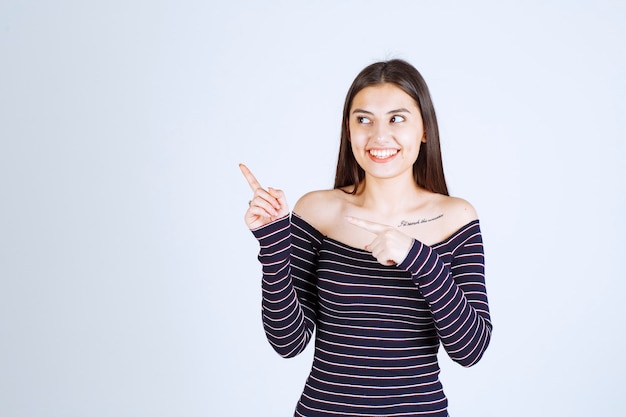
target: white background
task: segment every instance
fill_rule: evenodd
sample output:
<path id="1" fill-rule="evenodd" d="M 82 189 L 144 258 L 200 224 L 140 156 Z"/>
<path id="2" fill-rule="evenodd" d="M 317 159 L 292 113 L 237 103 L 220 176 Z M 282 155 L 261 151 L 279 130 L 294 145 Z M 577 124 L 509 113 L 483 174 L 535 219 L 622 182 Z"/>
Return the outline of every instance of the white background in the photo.
<path id="1" fill-rule="evenodd" d="M 465 370 L 442 355 L 442 378 L 453 416 L 621 416 L 626 412 L 626 357 L 624 296 L 626 111 L 626 5 L 619 1 L 223 1 L 5 1 L 0 2 L 0 416 L 291 416 L 310 366 L 312 349 L 294 360 L 279 359 L 263 337 L 260 314 L 260 267 L 256 259 L 258 245 L 242 221 L 250 192 L 236 164 L 245 161 L 264 184 L 284 189 L 292 206 L 306 191 L 332 187 L 344 95 L 357 72 L 374 61 L 396 57 L 408 60 L 420 70 L 430 86 L 440 122 L 445 167 L 450 193 L 468 199 L 479 211 L 486 247 L 488 288 L 495 327 L 491 346 L 480 364 Z"/>

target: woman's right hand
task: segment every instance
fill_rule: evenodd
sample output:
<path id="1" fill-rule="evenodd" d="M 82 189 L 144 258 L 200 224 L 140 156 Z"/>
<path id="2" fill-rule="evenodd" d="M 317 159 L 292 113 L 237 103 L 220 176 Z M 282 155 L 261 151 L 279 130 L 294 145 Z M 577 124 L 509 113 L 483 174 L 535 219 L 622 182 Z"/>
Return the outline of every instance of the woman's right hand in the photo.
<path id="1" fill-rule="evenodd" d="M 259 183 L 248 167 L 240 163 L 239 167 L 253 192 L 253 196 L 249 203 L 249 207 L 244 216 L 245 221 L 249 229 L 254 230 L 267 224 L 288 214 L 289 210 L 285 196 L 282 191 L 269 187 L 266 191 Z"/>

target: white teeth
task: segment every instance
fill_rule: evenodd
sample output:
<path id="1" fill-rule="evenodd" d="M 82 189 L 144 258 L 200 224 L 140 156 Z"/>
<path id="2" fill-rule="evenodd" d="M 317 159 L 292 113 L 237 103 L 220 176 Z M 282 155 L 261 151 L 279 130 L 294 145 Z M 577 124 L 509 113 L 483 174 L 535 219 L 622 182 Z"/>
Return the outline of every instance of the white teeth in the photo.
<path id="1" fill-rule="evenodd" d="M 369 151 L 371 155 L 377 158 L 382 159 L 387 158 L 394 155 L 398 152 L 396 149 L 372 149 Z"/>

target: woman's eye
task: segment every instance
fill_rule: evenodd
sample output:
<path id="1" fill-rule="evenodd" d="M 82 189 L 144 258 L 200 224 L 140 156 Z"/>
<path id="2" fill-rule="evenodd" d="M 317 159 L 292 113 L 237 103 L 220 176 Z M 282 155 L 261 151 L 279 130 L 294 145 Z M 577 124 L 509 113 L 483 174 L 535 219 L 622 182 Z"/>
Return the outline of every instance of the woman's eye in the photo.
<path id="1" fill-rule="evenodd" d="M 402 116 L 398 115 L 394 115 L 391 119 L 390 121 L 393 123 L 399 123 L 405 121 L 405 118 Z"/>
<path id="2" fill-rule="evenodd" d="M 364 116 L 358 116 L 357 119 L 358 123 L 363 124 L 367 124 L 371 123 L 370 119 Z"/>

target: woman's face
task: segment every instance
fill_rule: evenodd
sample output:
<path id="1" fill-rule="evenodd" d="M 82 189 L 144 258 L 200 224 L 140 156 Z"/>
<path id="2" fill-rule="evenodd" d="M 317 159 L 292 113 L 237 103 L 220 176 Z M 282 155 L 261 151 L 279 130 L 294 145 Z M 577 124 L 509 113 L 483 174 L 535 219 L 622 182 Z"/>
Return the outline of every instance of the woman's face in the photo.
<path id="1" fill-rule="evenodd" d="M 394 84 L 386 83 L 367 87 L 357 93 L 353 100 L 349 115 L 349 125 L 351 148 L 357 162 L 368 175 L 380 178 L 390 178 L 402 175 L 412 175 L 412 167 L 418 156 L 421 142 L 426 141 L 421 113 L 414 100 L 406 93 Z"/>

